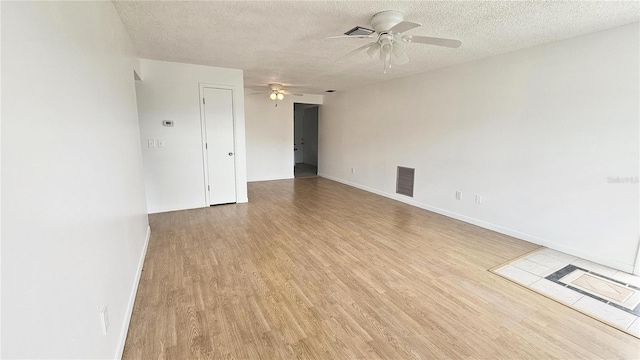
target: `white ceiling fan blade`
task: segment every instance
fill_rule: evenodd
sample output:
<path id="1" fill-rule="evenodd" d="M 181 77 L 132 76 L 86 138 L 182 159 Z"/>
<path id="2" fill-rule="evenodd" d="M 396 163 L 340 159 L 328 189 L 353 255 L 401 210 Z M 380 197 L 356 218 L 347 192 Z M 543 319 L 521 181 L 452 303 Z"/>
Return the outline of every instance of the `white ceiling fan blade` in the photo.
<path id="1" fill-rule="evenodd" d="M 394 63 L 397 65 L 403 65 L 409 62 L 409 60 L 408 56 L 404 53 L 400 54 L 402 55 L 397 55 L 394 59 Z"/>
<path id="2" fill-rule="evenodd" d="M 394 26 L 390 29 L 389 28 L 388 32 L 397 34 L 400 33 L 422 26 L 421 24 L 408 21 L 404 21 Z"/>
<path id="3" fill-rule="evenodd" d="M 462 42 L 458 40 L 439 38 L 434 37 L 418 36 L 413 36 L 410 35 L 402 37 L 403 41 L 409 42 L 425 44 L 441 46 L 453 48 L 457 48 L 461 46 Z"/>
<path id="4" fill-rule="evenodd" d="M 343 62 L 347 59 L 362 51 L 371 47 L 375 44 L 378 44 L 374 42 L 363 45 L 335 61 L 335 63 L 339 63 Z"/>
<path id="5" fill-rule="evenodd" d="M 266 94 L 270 92 L 266 91 L 261 91 L 263 92 L 259 92 L 248 94 L 251 95 Z"/>
<path id="6" fill-rule="evenodd" d="M 351 38 L 356 38 L 360 39 L 365 38 L 374 38 L 374 36 L 368 35 L 342 35 L 338 36 L 333 36 L 325 38 L 326 39 L 334 39 Z"/>
<path id="7" fill-rule="evenodd" d="M 376 54 L 380 49 L 380 44 L 376 42 L 375 45 L 371 46 L 367 51 L 367 54 L 372 58 L 374 58 Z"/>

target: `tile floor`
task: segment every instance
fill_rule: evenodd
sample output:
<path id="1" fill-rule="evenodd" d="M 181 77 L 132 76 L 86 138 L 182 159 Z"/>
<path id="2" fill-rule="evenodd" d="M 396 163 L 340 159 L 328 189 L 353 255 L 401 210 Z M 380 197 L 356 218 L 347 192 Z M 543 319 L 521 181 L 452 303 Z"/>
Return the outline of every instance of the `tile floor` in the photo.
<path id="1" fill-rule="evenodd" d="M 629 301 L 619 302 L 612 298 L 604 296 L 605 292 L 598 293 L 598 289 L 608 284 L 619 290 L 627 292 L 633 292 L 633 300 L 640 296 L 640 277 L 636 276 L 547 248 L 543 248 L 524 257 L 515 260 L 491 271 L 564 304 L 581 311 L 604 322 L 619 328 L 635 336 L 640 338 L 640 307 L 635 301 L 629 306 Z M 590 275 L 589 280 L 596 286 L 587 286 L 581 281 L 573 282 L 584 274 Z"/>

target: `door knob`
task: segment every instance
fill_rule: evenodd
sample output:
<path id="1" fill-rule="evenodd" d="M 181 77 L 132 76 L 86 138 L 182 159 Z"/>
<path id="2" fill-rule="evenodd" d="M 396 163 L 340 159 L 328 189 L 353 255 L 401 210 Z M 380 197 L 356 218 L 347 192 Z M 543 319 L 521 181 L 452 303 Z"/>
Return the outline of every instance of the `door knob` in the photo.
<path id="1" fill-rule="evenodd" d="M 229 156 L 233 156 L 233 152 L 229 152 L 228 154 Z"/>

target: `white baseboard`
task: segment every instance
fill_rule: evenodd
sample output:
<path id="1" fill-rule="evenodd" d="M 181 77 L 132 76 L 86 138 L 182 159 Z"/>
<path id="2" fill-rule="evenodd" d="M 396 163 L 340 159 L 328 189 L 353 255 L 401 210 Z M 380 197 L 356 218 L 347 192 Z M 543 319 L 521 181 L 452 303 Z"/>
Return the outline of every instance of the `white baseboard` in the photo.
<path id="1" fill-rule="evenodd" d="M 629 264 L 602 257 L 598 254 L 587 253 L 580 249 L 574 248 L 532 235 L 477 219 L 453 212 L 429 205 L 418 202 L 400 195 L 388 193 L 355 183 L 325 174 L 318 174 L 318 176 L 338 182 L 389 198 L 436 213 L 487 229 L 507 235 L 539 245 L 563 252 L 629 273 L 634 272 L 634 266 Z"/>
<path id="2" fill-rule="evenodd" d="M 282 177 L 265 178 L 248 180 L 247 183 L 260 182 L 270 181 L 285 180 L 293 179 L 295 178 L 293 174 Z"/>
<path id="3" fill-rule="evenodd" d="M 210 206 L 208 205 L 203 202 L 203 204 L 196 205 L 192 205 L 187 207 L 180 207 L 176 208 L 170 207 L 157 208 L 148 210 L 148 215 L 154 214 L 170 212 L 187 210 L 205 208 Z"/>
<path id="4" fill-rule="evenodd" d="M 188 207 L 170 208 L 169 207 L 163 208 L 156 208 L 151 210 L 147 210 L 149 215 L 163 213 L 179 211 L 199 209 L 206 208 L 207 208 L 211 205 L 204 203 L 203 204 L 197 205 L 193 205 Z M 248 197 L 238 197 L 236 203 L 247 203 L 248 201 Z"/>
<path id="5" fill-rule="evenodd" d="M 123 353 L 127 336 L 136 296 L 139 283 L 148 246 L 151 233 L 150 225 L 147 229 L 146 237 L 140 257 L 136 275 L 127 308 L 125 313 L 126 317 L 121 330 L 117 348 L 116 353 L 114 358 L 118 360 L 122 358 Z"/>

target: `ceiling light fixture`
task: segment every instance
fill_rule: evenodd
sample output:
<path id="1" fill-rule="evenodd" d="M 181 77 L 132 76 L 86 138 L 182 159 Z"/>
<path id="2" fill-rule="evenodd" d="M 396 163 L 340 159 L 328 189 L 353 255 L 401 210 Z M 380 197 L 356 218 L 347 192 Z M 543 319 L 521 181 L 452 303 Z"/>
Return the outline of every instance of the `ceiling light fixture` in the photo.
<path id="1" fill-rule="evenodd" d="M 284 98 L 284 92 L 281 90 L 275 89 L 270 92 L 269 97 L 272 100 L 283 100 Z"/>
<path id="2" fill-rule="evenodd" d="M 276 101 L 275 107 L 276 106 L 277 108 L 277 101 L 279 100 L 283 100 L 284 98 L 284 91 L 280 89 L 273 89 L 269 94 L 269 98 L 274 101 Z"/>
<path id="3" fill-rule="evenodd" d="M 269 98 L 274 101 L 276 101 L 276 105 L 275 105 L 277 108 L 277 101 L 279 100 L 283 100 L 284 98 L 284 91 L 280 89 L 273 89 L 269 94 Z"/>

